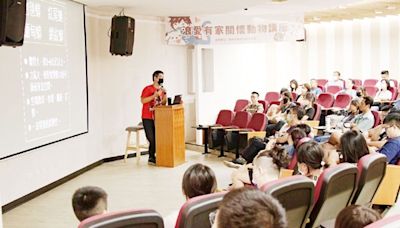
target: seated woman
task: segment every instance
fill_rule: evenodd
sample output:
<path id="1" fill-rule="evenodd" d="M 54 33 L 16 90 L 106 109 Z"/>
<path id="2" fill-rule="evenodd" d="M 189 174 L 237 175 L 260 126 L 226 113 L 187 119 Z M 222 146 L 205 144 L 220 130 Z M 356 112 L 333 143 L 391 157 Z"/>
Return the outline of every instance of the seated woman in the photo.
<path id="1" fill-rule="evenodd" d="M 305 114 L 304 109 L 297 105 L 289 108 L 289 113 L 280 120 L 275 124 L 268 124 L 266 128 L 266 136 L 268 137 L 274 135 L 278 132 L 285 132 L 290 128 L 295 126 L 298 124 L 300 124 Z"/>
<path id="2" fill-rule="evenodd" d="M 328 167 L 328 164 L 324 160 L 325 155 L 323 149 L 320 144 L 314 141 L 310 141 L 304 143 L 298 147 L 297 156 L 298 168 L 298 172 L 302 175 L 307 177 L 311 179 L 315 184 L 324 169 Z"/>
<path id="3" fill-rule="evenodd" d="M 380 89 L 376 95 L 374 99 L 374 103 L 373 106 L 383 107 L 381 106 L 383 106 L 385 102 L 387 102 L 391 101 L 392 96 L 392 92 L 388 89 L 390 89 L 390 84 L 389 80 L 383 79 L 382 78 L 380 85 Z"/>
<path id="4" fill-rule="evenodd" d="M 280 168 L 287 168 L 289 161 L 289 157 L 287 152 L 284 147 L 276 145 L 273 143 L 269 143 L 266 150 L 259 153 L 254 159 L 252 163 L 242 166 L 233 172 L 231 176 L 232 180 L 232 184 L 230 187 L 231 189 L 240 188 L 246 185 L 250 185 L 261 186 L 270 181 L 277 179 L 279 175 Z"/>
<path id="5" fill-rule="evenodd" d="M 358 100 L 352 100 L 350 104 L 349 109 L 346 111 L 341 115 L 332 115 L 326 116 L 326 117 L 321 115 L 320 124 L 322 126 L 326 126 L 326 119 L 332 120 L 336 122 L 336 127 L 339 129 L 344 129 L 345 124 L 350 124 L 353 119 L 358 115 L 359 111 L 359 104 L 360 104 Z M 328 141 L 331 136 L 329 135 L 326 135 L 322 136 L 318 136 L 314 139 L 319 142 L 324 142 Z"/>
<path id="6" fill-rule="evenodd" d="M 304 98 L 299 101 L 298 101 L 302 107 L 303 107 L 305 111 L 305 115 L 303 116 L 302 121 L 311 120 L 313 119 L 315 112 L 314 105 L 315 99 L 314 95 L 310 92 L 307 92 Z"/>
<path id="7" fill-rule="evenodd" d="M 292 103 L 292 98 L 285 95 L 288 95 L 286 94 L 281 97 L 280 103 L 281 104 L 277 105 L 274 104 L 270 106 L 267 113 L 268 123 L 270 124 L 274 124 L 278 122 L 283 118 L 286 113 L 287 109 L 289 108 Z M 291 94 L 288 92 L 284 92 L 284 94 L 287 93 Z"/>
<path id="8" fill-rule="evenodd" d="M 304 83 L 306 84 L 301 85 L 300 89 L 301 89 L 300 95 L 298 96 L 296 101 L 300 103 L 302 103 L 302 102 L 305 98 L 307 93 L 310 93 L 311 92 L 311 88 L 309 84 L 308 83 Z"/>
<path id="9" fill-rule="evenodd" d="M 182 191 L 184 195 L 186 200 L 194 197 L 213 193 L 217 191 L 217 182 L 215 174 L 211 168 L 202 164 L 198 163 L 189 167 L 185 172 L 182 179 Z M 166 227 L 174 227 L 179 211 L 177 210 L 167 216 L 164 220 Z"/>
<path id="10" fill-rule="evenodd" d="M 351 163 L 356 163 L 365 155 L 369 154 L 369 149 L 366 140 L 362 134 L 358 131 L 354 130 L 349 130 L 343 134 L 340 138 L 339 147 L 339 151 L 333 150 L 325 150 L 328 154 L 328 160 L 330 165 L 346 162 Z"/>
<path id="11" fill-rule="evenodd" d="M 293 79 L 290 81 L 290 92 L 296 92 L 299 86 L 298 87 L 298 83 L 297 80 Z"/>
<path id="12" fill-rule="evenodd" d="M 356 90 L 353 89 L 354 83 L 352 79 L 347 79 L 345 82 L 345 88 L 338 93 L 339 94 L 344 94 L 342 93 L 350 95 L 353 98 L 351 99 L 356 99 L 357 97 Z"/>

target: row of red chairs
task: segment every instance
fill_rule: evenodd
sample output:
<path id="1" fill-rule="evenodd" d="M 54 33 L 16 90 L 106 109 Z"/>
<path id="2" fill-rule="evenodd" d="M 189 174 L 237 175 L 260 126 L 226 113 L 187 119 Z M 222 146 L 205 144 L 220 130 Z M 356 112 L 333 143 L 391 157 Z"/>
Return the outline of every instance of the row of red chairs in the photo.
<path id="1" fill-rule="evenodd" d="M 386 172 L 386 156 L 379 154 L 371 154 L 365 156 L 358 162 L 357 167 L 351 164 L 347 163 L 340 164 L 334 167 L 326 169 L 319 178 L 316 185 L 308 178 L 303 176 L 294 176 L 276 180 L 268 183 L 261 187 L 260 189 L 276 198 L 282 205 L 286 211 L 289 227 L 316 227 L 326 221 L 335 219 L 339 212 L 349 204 L 368 205 L 372 200 Z M 104 227 L 151 227 L 160 228 L 164 227 L 163 220 L 160 214 L 153 210 L 127 210 L 129 211 L 114 212 L 96 216 L 87 219 L 81 222 L 78 228 L 90 228 L 99 227 L 99 223 Z M 177 228 L 197 228 L 210 227 L 209 214 L 216 211 L 226 192 L 222 192 L 191 198 L 181 207 L 175 226 Z M 381 227 L 386 224 L 400 221 L 400 217 L 384 219 L 368 226 L 370 227 Z"/>
<path id="2" fill-rule="evenodd" d="M 359 87 L 360 86 L 365 86 L 363 87 L 370 86 L 376 86 L 379 80 L 377 79 L 365 79 L 363 83 L 362 80 L 358 79 L 352 79 L 354 83 L 354 85 Z M 318 86 L 325 87 L 328 82 L 328 80 L 326 79 L 316 79 Z M 395 79 L 390 79 L 391 82 L 392 80 L 396 89 L 398 86 L 398 81 Z"/>

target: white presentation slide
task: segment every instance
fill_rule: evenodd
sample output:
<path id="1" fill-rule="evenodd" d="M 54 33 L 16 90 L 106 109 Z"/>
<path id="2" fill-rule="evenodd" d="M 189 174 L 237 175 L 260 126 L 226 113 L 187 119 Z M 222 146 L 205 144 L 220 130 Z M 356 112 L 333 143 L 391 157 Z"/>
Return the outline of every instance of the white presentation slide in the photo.
<path id="1" fill-rule="evenodd" d="M 0 160 L 5 158 L 74 136 L 87 132 L 87 108 L 86 45 L 85 47 L 84 5 L 67 0 L 27 0 L 25 35 L 23 46 L 14 48 L 7 46 L 0 46 L 0 103 L 1 107 L 0 116 Z"/>

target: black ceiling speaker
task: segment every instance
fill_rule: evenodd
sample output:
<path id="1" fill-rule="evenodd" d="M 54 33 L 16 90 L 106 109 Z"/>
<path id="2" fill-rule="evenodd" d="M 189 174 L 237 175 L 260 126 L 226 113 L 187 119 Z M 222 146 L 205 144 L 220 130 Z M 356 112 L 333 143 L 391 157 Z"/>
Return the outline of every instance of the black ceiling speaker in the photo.
<path id="1" fill-rule="evenodd" d="M 0 0 L 0 45 L 14 46 L 23 46 L 25 28 L 26 18 L 26 0 Z"/>
<path id="2" fill-rule="evenodd" d="M 126 16 L 114 16 L 112 19 L 111 33 L 110 46 L 110 50 L 111 54 L 115 55 L 128 56 L 132 55 L 134 41 L 135 25 L 135 21 L 133 18 Z"/>

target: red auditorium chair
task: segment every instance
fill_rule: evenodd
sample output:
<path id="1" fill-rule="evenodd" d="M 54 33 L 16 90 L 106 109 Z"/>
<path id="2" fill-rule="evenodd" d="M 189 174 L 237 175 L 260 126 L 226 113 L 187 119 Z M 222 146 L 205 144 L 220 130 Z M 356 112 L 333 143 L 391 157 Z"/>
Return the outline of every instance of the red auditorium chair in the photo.
<path id="1" fill-rule="evenodd" d="M 208 154 L 208 148 L 212 149 L 220 145 L 214 145 L 212 138 L 212 128 L 215 127 L 222 127 L 231 126 L 234 116 L 234 112 L 230 110 L 220 110 L 217 117 L 216 122 L 214 125 L 208 126 L 204 126 L 200 125 L 195 127 L 197 130 L 201 130 L 203 131 L 204 145 L 204 154 Z"/>
<path id="2" fill-rule="evenodd" d="M 265 99 L 264 100 L 271 104 L 272 101 L 278 101 L 280 99 L 280 95 L 279 92 L 267 92 L 265 96 Z"/>
<path id="3" fill-rule="evenodd" d="M 209 214 L 216 211 L 226 192 L 221 192 L 195 197 L 190 199 L 181 207 L 176 223 L 175 228 L 209 228 L 211 227 L 209 218 Z"/>
<path id="4" fill-rule="evenodd" d="M 374 124 L 373 128 L 374 127 L 378 126 L 381 122 L 380 117 L 378 111 L 371 111 L 374 117 Z"/>
<path id="5" fill-rule="evenodd" d="M 322 108 L 331 108 L 334 102 L 334 96 L 330 93 L 321 93 L 318 97 L 316 101 L 316 103 L 322 106 Z"/>
<path id="6" fill-rule="evenodd" d="M 344 109 L 346 109 L 349 105 L 351 103 L 352 97 L 348 94 L 344 94 L 344 93 L 342 94 L 338 94 L 336 97 L 335 101 L 333 105 L 333 107 Z"/>
<path id="7" fill-rule="evenodd" d="M 280 101 L 276 100 L 272 101 L 271 100 L 270 105 L 280 105 Z"/>
<path id="8" fill-rule="evenodd" d="M 215 125 L 216 126 L 230 126 L 232 123 L 234 116 L 234 112 L 230 110 L 221 110 L 218 114 L 217 119 Z"/>
<path id="9" fill-rule="evenodd" d="M 313 108 L 314 106 L 315 113 L 313 119 L 313 120 L 318 121 L 320 120 L 321 112 L 321 106 L 319 104 L 315 103 L 314 102 Z"/>
<path id="10" fill-rule="evenodd" d="M 251 118 L 251 114 L 245 111 L 240 111 L 235 114 L 235 115 L 231 125 L 229 126 L 213 127 L 210 129 L 214 129 L 219 131 L 222 138 L 219 140 L 217 141 L 221 141 L 220 150 L 220 157 L 224 156 L 225 137 L 227 128 L 228 129 L 242 129 L 247 128 Z"/>
<path id="11" fill-rule="evenodd" d="M 234 112 L 243 111 L 244 111 L 245 107 L 251 102 L 245 99 L 240 99 L 236 101 L 234 109 Z"/>
<path id="12" fill-rule="evenodd" d="M 279 201 L 285 209 L 288 222 L 288 227 L 304 228 L 306 224 L 313 205 L 314 184 L 309 178 L 299 175 L 288 177 L 280 179 L 267 183 L 260 188 L 266 193 L 271 195 Z"/>
<path id="13" fill-rule="evenodd" d="M 365 86 L 365 88 L 367 96 L 372 96 L 370 97 L 375 98 L 376 95 L 378 91 L 378 88 L 374 86 Z"/>
<path id="14" fill-rule="evenodd" d="M 258 100 L 258 104 L 259 103 L 263 105 L 263 113 L 266 113 L 268 109 L 269 105 L 265 100 Z"/>
<path id="15" fill-rule="evenodd" d="M 354 84 L 354 86 L 358 87 L 362 86 L 362 80 L 358 79 L 352 79 Z"/>
<path id="16" fill-rule="evenodd" d="M 332 86 L 328 86 L 326 89 L 326 92 L 329 93 L 334 94 L 332 95 L 336 94 L 342 90 L 343 89 L 339 86 L 333 85 Z"/>
<path id="17" fill-rule="evenodd" d="M 328 82 L 328 80 L 326 79 L 316 79 L 317 83 L 318 86 L 325 87 L 325 86 Z"/>
<path id="18" fill-rule="evenodd" d="M 248 132 L 258 132 L 265 131 L 265 129 L 267 121 L 266 115 L 263 113 L 254 113 L 251 118 L 246 128 L 240 128 L 226 129 L 227 132 L 231 132 L 232 135 L 231 140 L 235 140 L 236 141 L 235 146 L 235 152 L 236 158 L 239 158 L 239 152 L 241 136 L 246 136 L 245 139 L 246 144 L 248 140 L 247 134 L 248 136 Z M 228 139 L 227 142 L 227 146 L 231 143 Z"/>
<path id="19" fill-rule="evenodd" d="M 400 223 L 400 216 L 399 214 L 391 216 L 387 217 L 386 217 L 373 223 L 366 226 L 363 228 L 398 228 Z"/>
<path id="20" fill-rule="evenodd" d="M 386 156 L 382 154 L 378 153 L 369 154 L 364 156 L 359 160 L 357 165 L 358 171 L 358 187 L 352 201 L 352 204 L 362 205 L 369 206 L 383 179 L 385 175 L 386 169 Z"/>
<path id="21" fill-rule="evenodd" d="M 112 212 L 104 214 L 93 216 L 84 220 L 79 224 L 78 228 L 104 228 L 113 227 L 118 228 L 116 227 L 137 228 L 143 227 L 156 228 L 163 228 L 164 224 L 163 219 L 159 213 L 154 210 L 146 209 L 141 210 L 129 210 L 116 212 Z"/>
<path id="22" fill-rule="evenodd" d="M 354 193 L 357 187 L 357 167 L 348 163 L 343 163 L 336 166 L 324 170 L 318 179 L 315 187 L 314 196 L 314 206 L 309 218 L 310 222 L 305 226 L 311 228 L 318 227 L 322 222 L 335 219 L 339 212 L 349 204 Z"/>
<path id="23" fill-rule="evenodd" d="M 370 86 L 375 87 L 378 82 L 378 80 L 376 79 L 366 79 L 363 84 L 364 87 Z"/>

